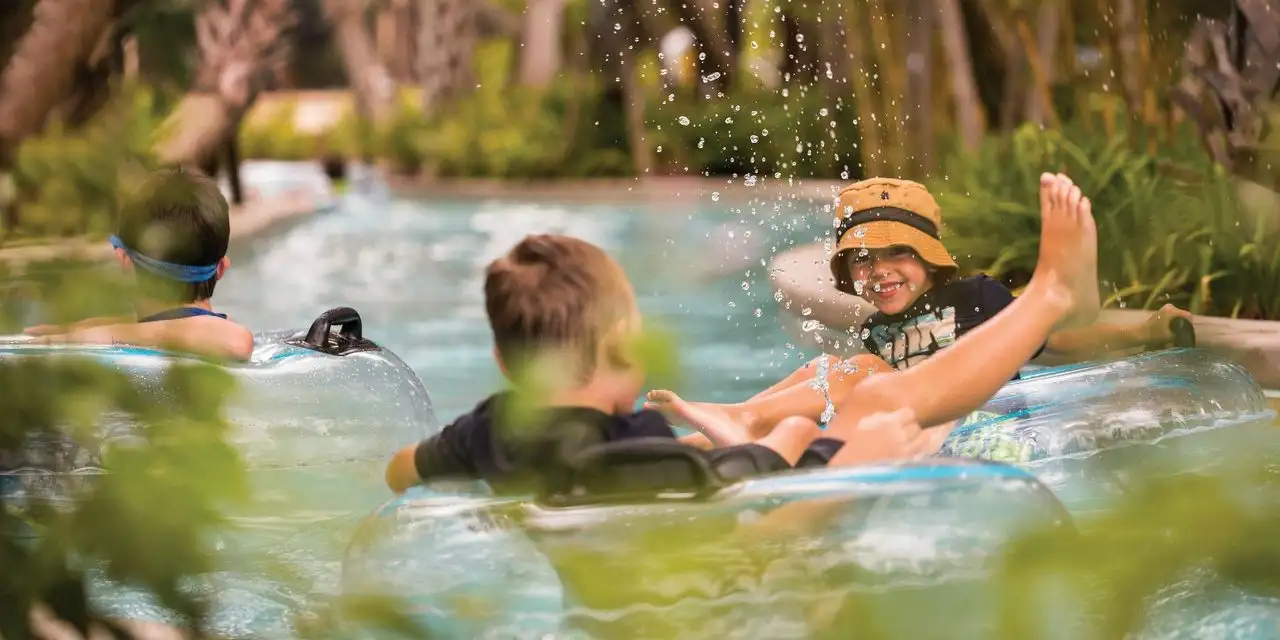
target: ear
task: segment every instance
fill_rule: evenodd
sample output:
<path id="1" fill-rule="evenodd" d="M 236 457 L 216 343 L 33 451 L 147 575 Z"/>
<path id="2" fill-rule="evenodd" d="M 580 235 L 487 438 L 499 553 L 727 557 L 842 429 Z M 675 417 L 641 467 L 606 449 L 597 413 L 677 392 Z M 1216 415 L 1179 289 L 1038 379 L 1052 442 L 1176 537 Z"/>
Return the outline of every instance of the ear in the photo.
<path id="1" fill-rule="evenodd" d="M 229 257 L 224 256 L 217 264 L 215 280 L 220 280 L 230 265 L 230 261 Z"/>
<path id="2" fill-rule="evenodd" d="M 131 259 L 127 253 L 124 250 L 116 248 L 114 252 L 116 260 L 120 267 L 127 272 L 132 272 L 133 268 L 133 264 Z"/>
<path id="3" fill-rule="evenodd" d="M 502 355 L 496 345 L 492 349 L 494 359 L 501 373 L 507 380 L 511 380 L 511 375 L 509 370 L 503 359 Z"/>
<path id="4" fill-rule="evenodd" d="M 635 336 L 632 331 L 629 323 L 624 321 L 618 323 L 603 336 L 601 343 L 605 362 L 613 369 L 622 370 L 628 370 L 636 367 L 638 360 L 635 353 Z"/>

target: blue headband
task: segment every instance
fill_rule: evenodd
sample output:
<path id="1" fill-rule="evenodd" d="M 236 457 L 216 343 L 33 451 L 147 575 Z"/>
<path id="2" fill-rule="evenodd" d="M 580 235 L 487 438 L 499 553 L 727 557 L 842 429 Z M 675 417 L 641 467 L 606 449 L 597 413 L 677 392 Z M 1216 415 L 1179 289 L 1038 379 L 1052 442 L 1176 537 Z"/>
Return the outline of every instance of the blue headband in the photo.
<path id="1" fill-rule="evenodd" d="M 172 280 L 188 283 L 200 283 L 213 279 L 217 274 L 218 263 L 206 266 L 195 266 L 170 263 L 150 258 L 131 249 L 117 236 L 113 235 L 109 238 L 110 246 L 124 251 L 130 258 L 134 265 L 159 276 Z"/>

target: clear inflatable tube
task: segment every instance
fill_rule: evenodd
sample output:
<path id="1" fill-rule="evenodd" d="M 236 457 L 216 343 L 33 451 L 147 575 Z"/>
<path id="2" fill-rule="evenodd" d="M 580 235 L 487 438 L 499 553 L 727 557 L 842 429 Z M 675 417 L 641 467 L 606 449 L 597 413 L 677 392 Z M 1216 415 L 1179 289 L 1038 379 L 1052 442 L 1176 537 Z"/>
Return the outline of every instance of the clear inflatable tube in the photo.
<path id="1" fill-rule="evenodd" d="M 254 510 L 243 517 L 280 517 L 290 513 L 335 512 L 340 505 L 362 512 L 364 494 L 350 489 L 352 481 L 373 485 L 381 482 L 380 468 L 394 449 L 418 441 L 439 427 L 429 395 L 415 373 L 393 352 L 362 336 L 359 314 L 346 307 L 324 312 L 309 329 L 255 334 L 255 349 L 249 362 L 223 366 L 235 379 L 236 387 L 226 405 L 225 415 L 232 425 L 231 440 L 238 448 L 258 488 Z M 72 443 L 68 440 L 30 442 L 22 451 L 0 452 L 0 488 L 9 500 L 36 499 L 71 500 L 77 485 L 101 473 L 101 446 L 116 439 L 130 437 L 133 426 L 126 415 L 108 415 L 99 423 L 99 442 Z M 163 376 L 171 364 L 192 360 L 182 355 L 126 346 L 40 345 L 22 336 L 0 341 L 0 360 L 70 356 L 88 357 L 123 371 L 157 402 L 164 402 Z"/>
<path id="2" fill-rule="evenodd" d="M 1172 349 L 1106 362 L 1054 368 L 1031 372 L 1006 386 L 980 410 L 961 420 L 945 441 L 940 454 L 1027 464 L 1056 457 L 1085 455 L 1096 451 L 1163 440 L 1231 426 L 1270 424 L 1276 417 L 1262 390 L 1245 369 L 1223 357 L 1199 349 Z"/>
<path id="3" fill-rule="evenodd" d="M 368 516 L 348 549 L 343 565 L 343 592 L 349 595 L 392 595 L 402 598 L 433 637 L 506 637 L 577 630 L 608 636 L 715 637 L 730 632 L 714 626 L 731 621 L 738 634 L 751 627 L 764 634 L 783 620 L 802 621 L 807 599 L 842 589 L 883 590 L 890 587 L 950 591 L 979 579 L 1002 544 L 1030 527 L 1071 522 L 1059 502 L 1035 477 L 1012 466 L 939 458 L 922 463 L 817 470 L 776 475 L 733 484 L 702 498 L 677 497 L 639 503 L 554 506 L 536 500 L 485 496 L 481 484 L 418 486 Z M 735 531 L 798 525 L 807 518 L 813 523 L 781 536 L 735 546 Z"/>

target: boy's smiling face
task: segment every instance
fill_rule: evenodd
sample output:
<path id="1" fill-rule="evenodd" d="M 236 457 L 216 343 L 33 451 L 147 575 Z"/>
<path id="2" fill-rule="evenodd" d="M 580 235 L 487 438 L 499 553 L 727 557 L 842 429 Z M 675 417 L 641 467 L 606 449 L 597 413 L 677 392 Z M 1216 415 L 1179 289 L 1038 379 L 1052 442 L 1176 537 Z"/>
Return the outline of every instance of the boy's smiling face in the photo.
<path id="1" fill-rule="evenodd" d="M 880 312 L 891 315 L 901 313 L 911 307 L 932 285 L 932 274 L 928 267 L 911 248 L 903 246 L 894 246 L 881 249 L 849 249 L 847 260 L 850 277 L 858 294 L 874 305 Z"/>

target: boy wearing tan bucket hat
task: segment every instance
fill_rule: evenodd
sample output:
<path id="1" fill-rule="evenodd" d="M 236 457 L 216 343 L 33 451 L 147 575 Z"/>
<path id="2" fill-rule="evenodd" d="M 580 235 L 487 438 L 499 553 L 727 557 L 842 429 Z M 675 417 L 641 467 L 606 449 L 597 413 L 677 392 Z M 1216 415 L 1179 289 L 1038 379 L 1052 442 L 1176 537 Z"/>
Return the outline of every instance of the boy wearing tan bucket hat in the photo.
<path id="1" fill-rule="evenodd" d="M 864 324 L 862 333 L 865 349 L 897 369 L 906 368 L 930 356 L 989 319 L 1014 300 L 1011 292 L 999 282 L 981 274 L 957 280 L 958 266 L 940 239 L 942 216 L 937 202 L 923 185 L 911 181 L 888 178 L 874 178 L 855 183 L 839 193 L 836 212 L 836 250 L 829 263 L 838 291 L 863 297 L 878 309 Z"/>
<path id="2" fill-rule="evenodd" d="M 845 187 L 837 198 L 834 221 L 836 249 L 829 263 L 837 291 L 863 297 L 877 309 L 863 324 L 861 335 L 866 352 L 845 360 L 832 356 L 820 356 L 746 402 L 731 404 L 692 403 L 698 407 L 722 411 L 744 423 L 755 438 L 767 433 L 779 415 L 799 415 L 827 422 L 833 399 L 837 406 L 841 397 L 871 373 L 912 368 L 957 342 L 963 335 L 991 320 L 1016 299 L 1002 283 L 982 274 L 958 278 L 958 265 L 941 241 L 942 211 L 932 194 L 920 183 L 892 178 L 870 178 Z M 1167 304 L 1145 323 L 1126 326 L 1099 324 L 1053 332 L 1034 354 L 1056 362 L 1073 362 L 1167 345 L 1173 340 L 1169 324 L 1174 317 L 1192 318 L 1187 312 Z M 652 397 L 655 409 L 673 405 L 677 399 L 672 394 Z"/>

